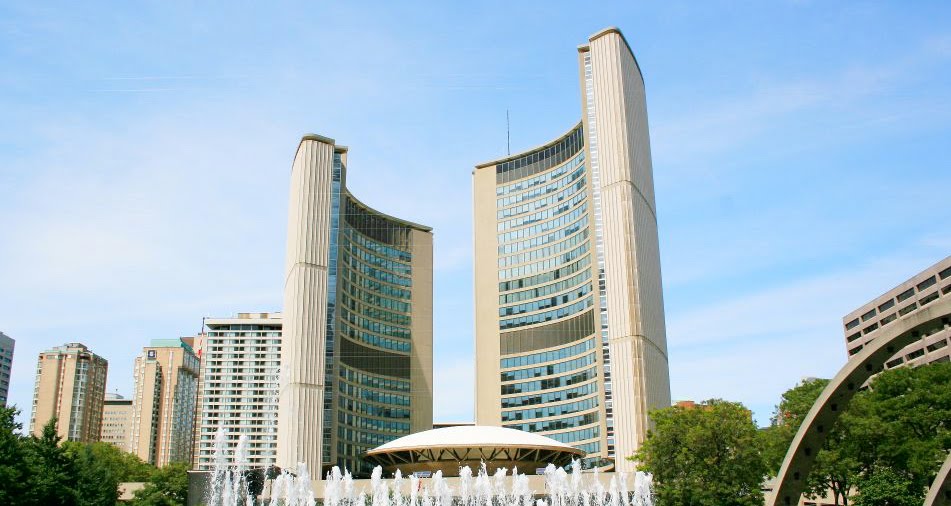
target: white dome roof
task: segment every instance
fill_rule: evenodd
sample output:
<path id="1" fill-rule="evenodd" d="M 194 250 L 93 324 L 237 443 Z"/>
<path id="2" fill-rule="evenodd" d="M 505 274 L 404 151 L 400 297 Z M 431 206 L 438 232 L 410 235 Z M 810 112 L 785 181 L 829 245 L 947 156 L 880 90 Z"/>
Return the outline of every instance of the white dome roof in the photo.
<path id="1" fill-rule="evenodd" d="M 384 444 L 367 453 L 385 452 L 404 449 L 453 447 L 535 447 L 562 448 L 570 451 L 575 449 L 551 438 L 536 434 L 513 429 L 494 426 L 453 426 L 414 433 L 394 440 Z"/>

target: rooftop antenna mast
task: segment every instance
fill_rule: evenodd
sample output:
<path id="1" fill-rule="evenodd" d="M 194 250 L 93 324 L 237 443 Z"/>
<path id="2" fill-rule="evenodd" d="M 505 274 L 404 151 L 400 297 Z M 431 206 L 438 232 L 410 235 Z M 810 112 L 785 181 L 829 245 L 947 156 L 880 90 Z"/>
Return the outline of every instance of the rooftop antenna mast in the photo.
<path id="1" fill-rule="evenodd" d="M 510 144 L 510 128 L 509 111 L 507 108 L 506 112 L 506 116 L 507 138 L 507 155 L 511 155 Z"/>

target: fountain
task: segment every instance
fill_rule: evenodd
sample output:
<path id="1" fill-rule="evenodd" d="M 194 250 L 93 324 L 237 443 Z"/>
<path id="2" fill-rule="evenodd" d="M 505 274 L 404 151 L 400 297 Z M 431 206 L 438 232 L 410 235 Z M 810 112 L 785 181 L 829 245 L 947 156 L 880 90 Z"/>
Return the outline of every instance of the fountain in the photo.
<path id="1" fill-rule="evenodd" d="M 649 506 L 653 504 L 651 475 L 640 472 L 633 474 L 633 484 L 629 483 L 630 475 L 622 473 L 601 476 L 597 471 L 582 472 L 578 461 L 573 461 L 570 472 L 550 464 L 544 469 L 543 482 L 535 481 L 541 490 L 532 490 L 533 476 L 500 468 L 490 475 L 484 462 L 475 476 L 469 467 L 461 467 L 459 477 L 443 477 L 442 471 L 438 471 L 430 478 L 421 478 L 414 474 L 404 478 L 399 470 L 392 479 L 383 479 L 382 467 L 376 466 L 369 480 L 354 480 L 350 473 L 335 466 L 324 479 L 322 505 L 327 506 Z M 209 506 L 314 506 L 318 504 L 308 470 L 302 464 L 297 475 L 285 471 L 270 473 L 248 469 L 246 463 L 247 441 L 245 436 L 240 436 L 231 465 L 226 454 L 226 433 L 220 428 L 216 435 L 215 466 L 205 504 Z M 259 477 L 264 485 L 254 486 Z"/>

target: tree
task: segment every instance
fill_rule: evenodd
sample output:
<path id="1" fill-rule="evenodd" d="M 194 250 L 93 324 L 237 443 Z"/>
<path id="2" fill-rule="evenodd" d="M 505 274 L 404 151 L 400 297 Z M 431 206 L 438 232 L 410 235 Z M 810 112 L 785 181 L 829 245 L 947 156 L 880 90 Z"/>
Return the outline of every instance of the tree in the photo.
<path id="1" fill-rule="evenodd" d="M 34 505 L 72 506 L 80 503 L 75 487 L 77 474 L 72 460 L 59 444 L 60 440 L 57 430 L 57 419 L 54 417 L 44 426 L 40 437 L 30 436 L 26 441 L 27 457 L 26 462 L 30 469 L 27 484 L 27 490 L 19 504 Z"/>
<path id="2" fill-rule="evenodd" d="M 817 455 L 811 472 L 807 478 L 804 493 L 807 497 L 823 496 L 831 489 L 836 504 L 848 504 L 848 493 L 860 470 L 858 464 L 852 455 L 849 440 L 847 415 L 843 415 L 831 429 L 821 450 Z M 814 379 L 804 381 L 784 393 L 771 418 L 771 425 L 763 431 L 764 444 L 771 475 L 777 474 L 790 445 L 806 416 L 830 381 L 825 379 Z"/>
<path id="3" fill-rule="evenodd" d="M 0 504 L 16 504 L 20 503 L 27 489 L 26 482 L 28 471 L 27 460 L 22 436 L 17 433 L 22 429 L 22 424 L 16 422 L 15 418 L 20 411 L 13 407 L 0 407 Z"/>
<path id="4" fill-rule="evenodd" d="M 935 363 L 912 368 L 899 368 L 886 371 L 874 378 L 865 394 L 868 402 L 868 417 L 872 422 L 864 436 L 877 442 L 877 451 L 866 453 L 864 462 L 868 471 L 873 475 L 876 467 L 887 466 L 894 470 L 907 471 L 907 475 L 917 489 L 924 491 L 951 448 L 951 363 Z"/>
<path id="5" fill-rule="evenodd" d="M 142 490 L 136 492 L 133 499 L 130 503 L 131 506 L 182 506 L 186 503 L 188 487 L 188 479 L 187 475 L 188 465 L 184 463 L 172 463 L 154 472 Z"/>
<path id="6" fill-rule="evenodd" d="M 702 506 L 738 505 L 761 505 L 763 501 L 761 485 L 768 472 L 762 450 L 762 441 L 749 411 L 742 404 L 713 399 L 692 407 L 675 406 L 654 411 L 650 415 L 655 426 L 633 459 L 639 463 L 639 469 L 653 473 L 656 483 L 655 489 L 661 504 L 676 504 Z"/>
<path id="7" fill-rule="evenodd" d="M 914 483 L 914 479 L 907 473 L 898 472 L 888 467 L 881 467 L 873 470 L 868 474 L 859 479 L 858 486 L 860 492 L 854 499 L 853 506 L 918 506 L 922 504 L 923 497 L 918 488 Z"/>
<path id="8" fill-rule="evenodd" d="M 770 474 L 774 476 L 778 473 L 780 467 L 790 445 L 803 420 L 823 390 L 830 381 L 826 379 L 806 380 L 783 394 L 779 405 L 776 406 L 771 420 L 771 425 L 763 431 L 764 450 L 768 465 Z"/>
<path id="9" fill-rule="evenodd" d="M 119 483 L 126 482 L 146 482 L 155 470 L 153 466 L 141 460 L 137 455 L 124 451 L 109 443 L 99 442 L 90 443 L 64 442 L 63 447 L 74 459 L 80 458 L 83 453 L 90 452 L 93 460 L 107 468 Z"/>

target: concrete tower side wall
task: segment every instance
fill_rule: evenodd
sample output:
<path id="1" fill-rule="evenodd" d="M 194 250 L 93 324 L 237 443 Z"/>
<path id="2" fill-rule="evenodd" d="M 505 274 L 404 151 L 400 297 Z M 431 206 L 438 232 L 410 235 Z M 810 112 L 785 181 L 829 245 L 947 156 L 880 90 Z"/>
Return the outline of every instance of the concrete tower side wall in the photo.
<path id="1" fill-rule="evenodd" d="M 277 449 L 277 464 L 284 468 L 297 470 L 301 462 L 314 474 L 321 470 L 321 441 L 324 388 L 327 296 L 332 167 L 334 144 L 321 140 L 305 138 L 300 144 L 292 168 L 284 299 L 284 322 L 282 342 Z"/>
<path id="2" fill-rule="evenodd" d="M 613 384 L 616 464 L 619 471 L 634 471 L 634 464 L 624 458 L 633 454 L 645 438 L 648 426 L 647 410 L 669 406 L 670 396 L 659 253 L 644 85 L 634 57 L 621 35 L 609 30 L 590 41 L 602 194 L 603 234 L 611 363 Z"/>
<path id="3" fill-rule="evenodd" d="M 412 299 L 411 334 L 412 338 L 411 359 L 411 395 L 412 410 L 410 422 L 412 433 L 432 429 L 433 417 L 433 240 L 432 233 L 414 229 L 412 233 Z"/>
<path id="4" fill-rule="evenodd" d="M 494 200 L 496 184 L 496 172 L 493 168 L 476 169 L 473 174 L 474 230 L 474 296 L 475 311 L 474 318 L 475 330 L 475 411 L 476 425 L 501 426 L 500 361 L 500 346 L 498 324 L 498 251 L 496 205 Z"/>

